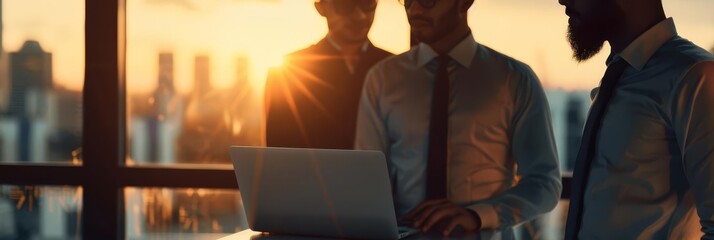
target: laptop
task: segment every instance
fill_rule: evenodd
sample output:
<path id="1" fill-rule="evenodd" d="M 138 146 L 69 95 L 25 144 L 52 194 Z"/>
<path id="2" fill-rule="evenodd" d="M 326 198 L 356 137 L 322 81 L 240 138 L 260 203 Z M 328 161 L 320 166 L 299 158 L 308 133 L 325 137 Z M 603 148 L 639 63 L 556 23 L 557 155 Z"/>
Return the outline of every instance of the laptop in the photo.
<path id="1" fill-rule="evenodd" d="M 309 149 L 256 147 L 241 147 L 233 146 L 230 151 L 250 230 L 273 234 L 362 239 L 399 239 L 418 233 L 418 230 L 405 227 L 398 227 L 392 198 L 392 194 L 385 156 L 381 152 L 375 151 Z"/>

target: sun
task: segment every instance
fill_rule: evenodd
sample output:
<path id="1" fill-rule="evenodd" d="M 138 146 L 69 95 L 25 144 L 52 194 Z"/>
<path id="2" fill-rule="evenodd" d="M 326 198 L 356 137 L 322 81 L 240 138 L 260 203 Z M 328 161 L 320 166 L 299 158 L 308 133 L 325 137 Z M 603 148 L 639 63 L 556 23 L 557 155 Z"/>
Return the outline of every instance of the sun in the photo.
<path id="1" fill-rule="evenodd" d="M 263 53 L 255 54 L 252 57 L 253 60 L 256 66 L 256 67 L 268 69 L 270 68 L 279 67 L 283 65 L 285 53 L 275 52 L 268 53 L 264 52 Z"/>

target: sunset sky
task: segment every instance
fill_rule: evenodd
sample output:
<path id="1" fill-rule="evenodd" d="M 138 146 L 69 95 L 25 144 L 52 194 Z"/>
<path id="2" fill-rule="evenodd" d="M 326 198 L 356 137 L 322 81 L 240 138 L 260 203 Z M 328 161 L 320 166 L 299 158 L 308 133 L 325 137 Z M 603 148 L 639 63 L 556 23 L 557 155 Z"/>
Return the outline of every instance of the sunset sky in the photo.
<path id="1" fill-rule="evenodd" d="M 148 92 L 155 88 L 158 74 L 158 56 L 160 52 L 173 52 L 176 85 L 180 92 L 189 92 L 193 84 L 193 63 L 195 55 L 208 55 L 211 62 L 211 76 L 214 86 L 223 87 L 230 86 L 236 77 L 236 62 L 240 55 L 251 59 L 251 84 L 258 89 L 262 89 L 266 68 L 279 63 L 284 54 L 306 47 L 324 37 L 327 31 L 325 22 L 314 9 L 313 0 L 127 0 L 127 86 L 130 94 Z M 477 0 L 470 12 L 470 23 L 477 41 L 531 65 L 547 87 L 571 89 L 590 89 L 597 83 L 605 68 L 604 59 L 609 51 L 607 47 L 603 52 L 588 62 L 579 64 L 572 60 L 570 50 L 565 39 L 567 20 L 562 6 L 558 5 L 557 0 Z M 4 51 L 17 51 L 26 39 L 37 39 L 45 50 L 53 53 L 54 83 L 73 89 L 81 90 L 83 79 L 84 43 L 84 0 L 3 0 Z M 664 0 L 667 15 L 673 17 L 682 36 L 707 49 L 714 47 L 714 0 Z M 403 7 L 395 0 L 380 0 L 370 37 L 376 45 L 395 53 L 401 53 L 408 49 L 408 25 Z"/>

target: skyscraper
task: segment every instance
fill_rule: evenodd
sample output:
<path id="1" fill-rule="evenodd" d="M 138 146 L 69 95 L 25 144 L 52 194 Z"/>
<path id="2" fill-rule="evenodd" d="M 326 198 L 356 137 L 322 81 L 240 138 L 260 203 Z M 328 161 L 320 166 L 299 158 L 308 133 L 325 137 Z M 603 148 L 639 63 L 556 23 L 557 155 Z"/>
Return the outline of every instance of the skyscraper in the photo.
<path id="1" fill-rule="evenodd" d="M 50 119 L 52 114 L 51 107 L 51 100 L 49 96 L 53 86 L 52 79 L 52 55 L 44 51 L 37 41 L 26 41 L 18 52 L 9 53 L 10 70 L 10 97 L 6 113 L 3 117 L 3 131 L 2 140 L 10 145 L 3 144 L 3 160 L 10 161 L 47 161 L 48 145 L 46 140 L 49 135 Z"/>
<path id="2" fill-rule="evenodd" d="M 4 51 L 3 42 L 3 29 L 2 4 L 2 0 L 0 0 L 0 114 L 4 113 L 6 109 L 6 105 L 8 100 L 7 97 L 9 93 L 9 81 L 8 62 L 8 58 Z"/>
<path id="3" fill-rule="evenodd" d="M 154 113 L 148 117 L 150 151 L 150 159 L 157 162 L 166 163 L 175 162 L 175 144 L 177 133 L 182 123 L 183 105 L 181 97 L 176 93 L 174 85 L 174 58 L 172 53 L 159 53 L 159 68 L 158 85 L 154 93 Z"/>
<path id="4" fill-rule="evenodd" d="M 159 53 L 159 75 L 158 77 L 159 81 L 157 89 L 161 90 L 165 90 L 172 91 L 174 90 L 174 68 L 173 53 Z"/>
<path id="5" fill-rule="evenodd" d="M 173 53 L 160 53 L 159 56 L 158 83 L 157 87 L 154 93 L 154 98 L 155 112 L 156 116 L 160 117 L 164 116 L 168 113 L 169 109 L 170 102 L 173 98 L 175 94 L 174 81 L 174 68 Z"/>
<path id="6" fill-rule="evenodd" d="M 2 4 L 2 0 L 0 0 L 0 57 L 4 54 L 3 41 L 3 23 L 4 23 L 3 19 L 2 15 L 3 17 L 2 11 L 3 13 Z"/>
<path id="7" fill-rule="evenodd" d="M 241 56 L 237 58 L 236 73 L 236 81 L 234 84 L 234 88 L 236 88 L 232 91 L 239 90 L 248 87 L 249 80 L 250 74 L 250 59 L 246 56 Z"/>
<path id="8" fill-rule="evenodd" d="M 194 92 L 199 98 L 207 95 L 211 91 L 210 74 L 210 62 L 208 56 L 203 55 L 195 56 L 195 77 Z"/>
<path id="9" fill-rule="evenodd" d="M 583 116 L 583 104 L 582 100 L 575 96 L 571 95 L 567 101 L 566 108 L 566 124 L 565 128 L 566 132 L 566 142 L 565 146 L 560 146 L 565 148 L 566 159 L 561 159 L 561 161 L 565 161 L 565 171 L 572 171 L 579 151 L 582 133 L 585 122 L 585 116 Z"/>
<path id="10" fill-rule="evenodd" d="M 230 111 L 229 114 L 229 130 L 234 136 L 232 144 L 249 146 L 252 145 L 261 145 L 263 136 L 261 128 L 263 114 L 253 114 L 262 110 L 262 102 L 255 93 L 250 83 L 250 59 L 244 55 L 237 58 L 236 73 L 235 83 L 228 91 L 224 93 L 224 98 L 225 104 Z"/>
<path id="11" fill-rule="evenodd" d="M 46 94 L 43 93 L 53 88 L 52 77 L 52 54 L 45 52 L 37 41 L 27 40 L 23 45 L 19 52 L 10 53 L 11 84 L 8 111 L 8 115 L 16 117 L 40 117 L 40 111 L 48 107 L 43 105 L 48 101 L 45 101 Z"/>
<path id="12" fill-rule="evenodd" d="M 231 136 L 229 128 L 230 123 L 227 120 L 227 109 L 220 94 L 213 91 L 210 81 L 210 65 L 209 58 L 204 55 L 195 56 L 195 62 L 194 83 L 193 92 L 189 98 L 184 118 L 183 128 L 179 137 L 179 162 L 202 163 L 230 163 L 228 153 L 224 148 L 231 145 Z"/>

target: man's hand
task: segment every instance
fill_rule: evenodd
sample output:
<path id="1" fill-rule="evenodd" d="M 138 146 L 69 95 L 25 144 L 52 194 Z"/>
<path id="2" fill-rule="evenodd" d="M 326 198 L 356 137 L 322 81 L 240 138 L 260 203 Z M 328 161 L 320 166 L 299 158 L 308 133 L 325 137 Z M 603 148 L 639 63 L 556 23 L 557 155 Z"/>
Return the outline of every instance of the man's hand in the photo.
<path id="1" fill-rule="evenodd" d="M 440 231 L 444 236 L 448 236 L 458 227 L 462 228 L 465 232 L 476 232 L 480 231 L 481 225 L 481 219 L 475 211 L 459 206 L 445 199 L 439 200 L 431 200 L 423 202 L 404 217 L 404 219 L 412 222 L 414 228 L 420 229 L 424 232 L 427 232 L 436 226 L 438 231 Z"/>

